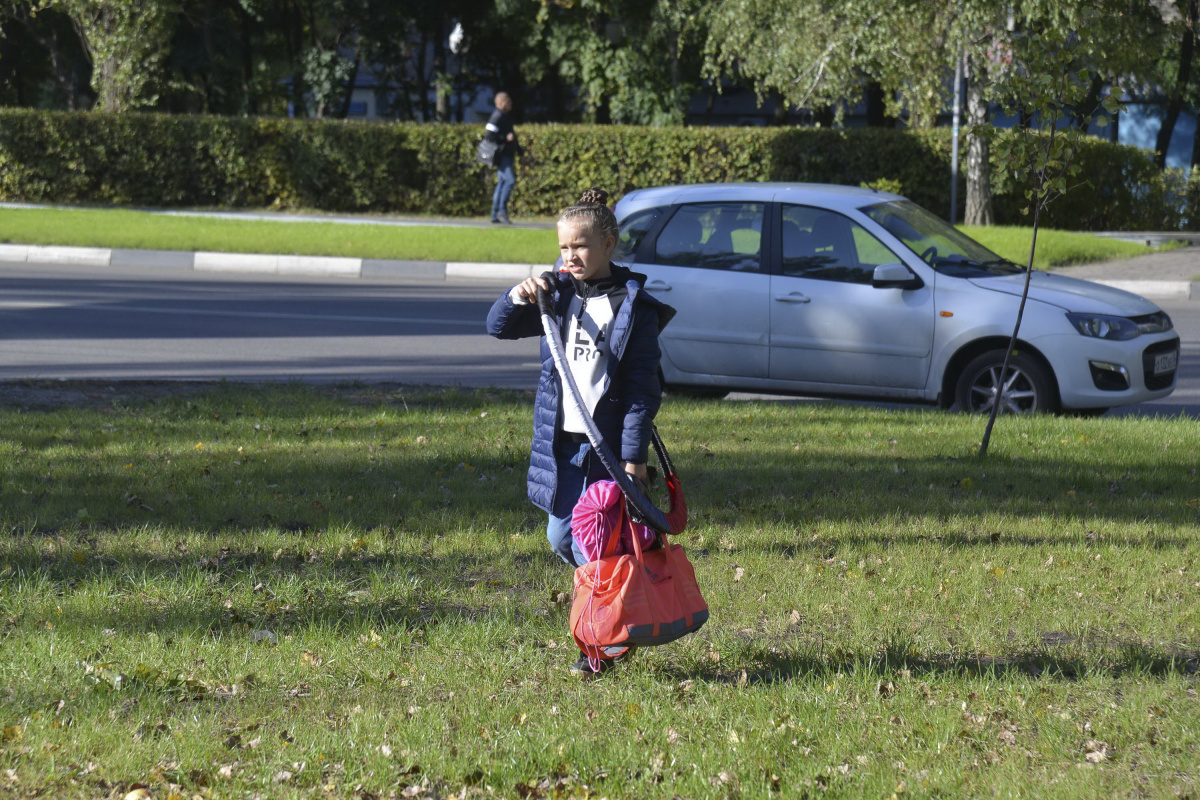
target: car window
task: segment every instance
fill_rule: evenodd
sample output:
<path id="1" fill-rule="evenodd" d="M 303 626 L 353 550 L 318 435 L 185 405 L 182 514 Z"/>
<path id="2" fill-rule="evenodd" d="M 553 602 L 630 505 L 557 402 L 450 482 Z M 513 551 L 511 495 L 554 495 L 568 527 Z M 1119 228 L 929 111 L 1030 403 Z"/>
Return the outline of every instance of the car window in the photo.
<path id="1" fill-rule="evenodd" d="M 632 260 L 645 236 L 664 212 L 664 208 L 653 208 L 642 210 L 631 214 L 621 222 L 618 242 L 612 258 L 619 261 Z"/>
<path id="2" fill-rule="evenodd" d="M 666 265 L 753 272 L 761 271 L 761 256 L 762 232 L 765 204 L 728 202 L 682 205 L 657 237 L 655 263 Z"/>
<path id="3" fill-rule="evenodd" d="M 994 277 L 1020 273 L 1024 269 L 1007 261 L 916 204 L 906 200 L 875 204 L 859 209 L 895 236 L 908 248 L 940 273 L 954 277 L 969 278 Z"/>
<path id="4" fill-rule="evenodd" d="M 794 277 L 842 282 L 868 284 L 872 282 L 875 266 L 902 261 L 892 251 L 859 224 L 840 214 L 823 209 L 796 205 L 783 205 L 782 210 L 782 274 Z"/>

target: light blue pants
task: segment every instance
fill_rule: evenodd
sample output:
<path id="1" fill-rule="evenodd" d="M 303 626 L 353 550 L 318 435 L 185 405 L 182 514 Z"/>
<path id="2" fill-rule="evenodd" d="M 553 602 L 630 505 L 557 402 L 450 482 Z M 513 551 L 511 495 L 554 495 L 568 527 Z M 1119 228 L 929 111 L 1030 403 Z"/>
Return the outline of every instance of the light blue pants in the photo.
<path id="1" fill-rule="evenodd" d="M 491 212 L 491 217 L 494 221 L 501 215 L 507 216 L 509 199 L 513 191 L 517 179 L 515 168 L 515 156 L 509 152 L 502 156 L 497 168 L 497 184 L 494 191 Z"/>
<path id="2" fill-rule="evenodd" d="M 567 512 L 562 516 L 549 514 L 547 528 L 547 538 L 553 551 L 569 566 L 577 567 L 587 562 L 572 535 L 571 524 L 571 511 L 576 500 L 581 497 L 590 484 L 610 477 L 599 459 L 593 456 L 591 445 L 587 443 L 578 444 L 567 440 L 556 445 L 556 455 L 558 479 L 557 494 L 559 498 L 569 499 L 570 508 L 564 510 L 560 501 L 558 510 Z"/>

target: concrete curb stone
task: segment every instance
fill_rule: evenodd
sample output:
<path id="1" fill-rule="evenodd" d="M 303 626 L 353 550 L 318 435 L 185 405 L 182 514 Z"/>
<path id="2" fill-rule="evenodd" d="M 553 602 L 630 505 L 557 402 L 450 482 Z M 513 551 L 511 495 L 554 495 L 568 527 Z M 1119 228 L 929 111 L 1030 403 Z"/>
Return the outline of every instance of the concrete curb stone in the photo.
<path id="1" fill-rule="evenodd" d="M 0 244 L 0 262 L 60 264 L 125 267 L 147 267 L 213 273 L 268 274 L 303 277 L 382 278 L 428 280 L 465 280 L 504 283 L 517 282 L 547 269 L 544 265 L 488 263 L 464 263 L 271 254 L 260 254 L 68 247 Z"/>

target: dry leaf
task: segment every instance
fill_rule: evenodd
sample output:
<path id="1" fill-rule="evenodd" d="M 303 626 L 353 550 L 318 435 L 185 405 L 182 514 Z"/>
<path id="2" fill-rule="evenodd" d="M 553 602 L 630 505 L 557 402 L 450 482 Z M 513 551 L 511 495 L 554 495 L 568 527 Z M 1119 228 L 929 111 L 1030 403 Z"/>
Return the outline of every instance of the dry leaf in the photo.
<path id="1" fill-rule="evenodd" d="M 286 770 L 281 770 L 274 775 L 272 779 L 274 783 L 284 783 L 288 781 L 293 777 L 292 771 Z"/>
<path id="2" fill-rule="evenodd" d="M 745 575 L 745 570 L 740 567 L 736 567 L 734 575 L 734 582 L 740 582 Z"/>
<path id="3" fill-rule="evenodd" d="M 234 771 L 234 765 L 230 764 L 226 764 L 219 767 L 217 771 L 218 776 L 225 779 L 229 779 L 232 778 Z"/>
<path id="4" fill-rule="evenodd" d="M 1107 743 L 1099 740 L 1090 739 L 1085 741 L 1083 748 L 1085 753 L 1086 760 L 1091 763 L 1097 764 L 1107 759 L 1109 747 Z"/>

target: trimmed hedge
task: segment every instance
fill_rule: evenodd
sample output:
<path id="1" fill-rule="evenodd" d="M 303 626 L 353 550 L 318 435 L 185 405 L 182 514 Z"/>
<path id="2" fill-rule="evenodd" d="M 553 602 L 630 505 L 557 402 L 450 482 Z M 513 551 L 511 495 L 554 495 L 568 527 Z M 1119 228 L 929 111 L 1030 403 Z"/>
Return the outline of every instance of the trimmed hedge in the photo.
<path id="1" fill-rule="evenodd" d="M 489 209 L 494 176 L 473 157 L 482 126 L 123 114 L 71 113 L 0 109 L 0 199 L 13 201 L 150 206 L 195 206 L 305 208 L 335 211 L 419 212 L 456 216 L 479 215 Z M 511 211 L 518 215 L 554 215 L 589 186 L 605 187 L 617 197 L 635 188 L 676 183 L 743 181 L 802 181 L 856 185 L 885 181 L 939 216 L 948 213 L 949 130 L 757 128 L 653 128 L 618 126 L 526 125 L 519 128 L 525 150 Z M 1093 139 L 1078 156 L 1086 184 L 1052 203 L 1044 223 L 1057 228 L 1084 230 L 1156 230 L 1195 226 L 1200 183 L 1188 184 L 1178 172 L 1156 170 L 1147 152 Z M 999 224 L 1027 224 L 1020 196 L 999 195 L 995 205 Z"/>

